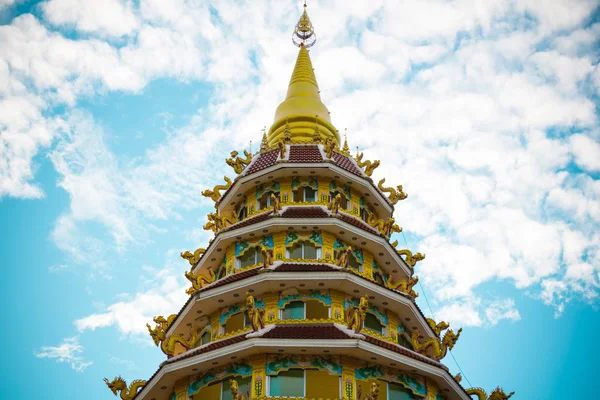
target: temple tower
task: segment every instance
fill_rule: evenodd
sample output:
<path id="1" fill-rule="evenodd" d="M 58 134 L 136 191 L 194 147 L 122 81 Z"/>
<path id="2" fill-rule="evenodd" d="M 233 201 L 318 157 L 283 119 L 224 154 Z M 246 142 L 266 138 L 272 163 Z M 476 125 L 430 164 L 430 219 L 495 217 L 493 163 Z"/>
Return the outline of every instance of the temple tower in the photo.
<path id="1" fill-rule="evenodd" d="M 425 317 L 416 304 L 414 265 L 425 257 L 390 243 L 391 234 L 402 231 L 393 218 L 396 203 L 407 198 L 401 187 L 384 187 L 384 179 L 375 184 L 370 176 L 379 163 L 350 156 L 347 140 L 343 143 L 321 99 L 308 48 L 316 42 L 315 33 L 305 8 L 292 36 L 299 51 L 285 98 L 276 110 L 273 124 L 263 137 L 261 148 L 256 154 L 233 152 L 226 163 L 234 168 L 235 178 L 202 194 L 216 202 L 204 228 L 215 233 L 207 247 L 180 254 L 191 267 L 184 274 L 190 281 L 189 298 L 176 315 L 157 317 L 147 330 L 167 357 L 152 377 L 129 386 L 115 379 L 107 385 L 123 399 L 150 400 L 211 400 L 279 398 L 396 400 L 403 399 L 450 400 L 471 398 L 441 361 L 456 342 L 462 330 L 451 330 L 446 322 L 437 323 Z M 469 391 L 483 399 L 477 389 Z"/>

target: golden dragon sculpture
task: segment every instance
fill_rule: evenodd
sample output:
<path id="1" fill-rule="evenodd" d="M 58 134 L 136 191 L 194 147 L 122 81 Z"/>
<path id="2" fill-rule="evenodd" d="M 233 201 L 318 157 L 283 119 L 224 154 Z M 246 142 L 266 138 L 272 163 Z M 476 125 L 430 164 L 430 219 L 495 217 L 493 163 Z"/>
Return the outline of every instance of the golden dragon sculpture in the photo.
<path id="1" fill-rule="evenodd" d="M 213 268 L 208 268 L 208 272 L 209 276 L 207 277 L 199 274 L 195 275 L 190 271 L 185 271 L 185 277 L 192 283 L 192 287 L 191 287 L 186 290 L 186 294 L 191 295 L 203 288 L 203 287 L 212 283 L 216 280 L 216 277 L 212 269 Z"/>
<path id="2" fill-rule="evenodd" d="M 409 266 L 413 267 L 417 264 L 416 263 L 425 259 L 425 254 L 421 254 L 420 252 L 413 254 L 410 250 L 406 249 L 402 249 L 404 250 L 396 250 L 397 254 L 401 256 L 405 256 L 404 260 Z"/>
<path id="3" fill-rule="evenodd" d="M 218 201 L 221 196 L 220 191 L 222 190 L 226 190 L 230 188 L 232 184 L 232 180 L 226 176 L 224 176 L 224 180 L 225 180 L 227 184 L 225 185 L 218 185 L 213 188 L 213 191 L 208 189 L 200 193 L 205 197 L 210 197 L 214 202 Z"/>
<path id="4" fill-rule="evenodd" d="M 189 251 L 187 251 L 180 253 L 180 256 L 184 259 L 188 260 L 188 261 L 192 268 L 196 265 L 202 256 L 206 251 L 206 249 L 204 248 L 199 248 L 195 250 L 193 254 Z"/>
<path id="5" fill-rule="evenodd" d="M 513 396 L 515 392 L 512 392 L 508 395 L 504 392 L 502 388 L 498 386 L 497 388 L 492 391 L 488 397 L 487 393 L 483 389 L 478 387 L 474 388 L 466 389 L 466 393 L 470 396 L 476 395 L 478 398 L 478 400 L 506 400 Z"/>
<path id="6" fill-rule="evenodd" d="M 368 307 L 368 296 L 366 295 L 360 298 L 360 302 L 358 308 L 354 307 L 348 310 L 348 319 L 347 328 L 352 329 L 355 333 L 359 333 L 362 330 L 364 321 Z"/>
<path id="7" fill-rule="evenodd" d="M 176 318 L 176 314 L 173 314 L 166 319 L 162 316 L 157 316 L 152 320 L 157 324 L 153 330 L 149 324 L 146 324 L 148 330 L 156 346 L 160 346 L 160 347 L 164 354 L 172 356 L 175 352 L 176 344 L 180 344 L 186 351 L 193 347 L 193 344 L 196 340 L 196 335 L 191 333 L 189 340 L 185 340 L 182 334 L 174 334 L 166 338 L 166 332 Z"/>
<path id="8" fill-rule="evenodd" d="M 355 158 L 357 164 L 360 168 L 364 168 L 365 174 L 370 178 L 373 172 L 380 164 L 380 160 L 370 161 L 368 160 L 362 161 L 363 155 L 363 153 L 359 153 Z"/>
<path id="9" fill-rule="evenodd" d="M 419 332 L 417 330 L 413 330 L 411 338 L 414 350 L 423 355 L 426 355 L 427 349 L 431 347 L 433 351 L 433 355 L 432 358 L 439 361 L 445 357 L 447 353 L 447 351 L 452 349 L 456 343 L 462 331 L 461 327 L 456 334 L 450 328 L 444 335 L 443 339 L 435 338 L 430 338 L 422 343 L 418 341 Z"/>
<path id="10" fill-rule="evenodd" d="M 388 187 L 384 187 L 383 185 L 385 182 L 385 177 L 378 182 L 378 187 L 381 191 L 385 193 L 389 193 L 388 199 L 394 204 L 395 204 L 399 201 L 406 199 L 408 196 L 403 190 L 403 185 L 397 185 L 396 189 Z"/>
<path id="11" fill-rule="evenodd" d="M 244 151 L 245 159 L 240 157 L 238 152 L 234 150 L 230 153 L 231 157 L 226 159 L 226 163 L 233 168 L 236 174 L 240 174 L 246 166 L 250 163 L 252 159 L 252 155 L 245 150 Z"/>
<path id="12" fill-rule="evenodd" d="M 392 277 L 391 276 L 387 283 L 388 288 L 410 295 L 414 299 L 419 296 L 412 288 L 417 284 L 419 280 L 418 276 L 413 276 L 407 281 L 402 280 L 394 284 Z"/>
<path id="13" fill-rule="evenodd" d="M 264 311 L 256 307 L 254 298 L 248 291 L 246 294 L 246 307 L 248 315 L 250 319 L 252 328 L 255 332 L 260 329 L 264 328 Z"/>
<path id="14" fill-rule="evenodd" d="M 207 215 L 208 221 L 203 227 L 204 230 L 210 230 L 216 233 L 227 226 L 227 224 L 232 225 L 237 222 L 237 218 L 233 217 L 234 218 L 225 217 L 213 212 Z"/>
<path id="15" fill-rule="evenodd" d="M 393 232 L 402 232 L 402 228 L 395 224 L 395 219 L 392 217 L 385 220 L 377 218 L 377 217 L 372 211 L 367 218 L 367 223 L 371 226 L 378 229 L 378 231 L 386 236 L 390 236 Z"/>
<path id="16" fill-rule="evenodd" d="M 124 379 L 119 376 L 116 376 L 111 383 L 107 378 L 104 378 L 104 381 L 108 387 L 113 393 L 116 397 L 120 391 L 120 398 L 123 400 L 132 400 L 137 395 L 139 390 L 143 388 L 146 385 L 147 381 L 143 380 L 136 380 L 132 381 L 129 387 Z"/>
<path id="17" fill-rule="evenodd" d="M 439 337 L 442 331 L 448 328 L 449 328 L 450 324 L 448 322 L 442 321 L 440 323 L 436 323 L 433 319 L 429 318 L 426 319 L 428 324 L 438 337 Z"/>

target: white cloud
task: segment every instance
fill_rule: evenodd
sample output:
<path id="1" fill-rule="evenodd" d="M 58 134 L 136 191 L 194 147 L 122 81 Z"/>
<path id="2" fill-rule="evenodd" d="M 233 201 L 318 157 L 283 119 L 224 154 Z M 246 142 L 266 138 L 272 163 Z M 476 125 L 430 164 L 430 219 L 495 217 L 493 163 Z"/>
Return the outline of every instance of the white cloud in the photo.
<path id="1" fill-rule="evenodd" d="M 151 268 L 146 268 L 149 277 L 145 283 L 145 289 L 135 294 L 131 294 L 129 299 L 120 301 L 109 305 L 104 312 L 96 313 L 74 321 L 78 331 L 82 332 L 112 326 L 125 335 L 141 335 L 146 338 L 148 332 L 145 323 L 152 323 L 152 317 L 159 315 L 167 316 L 180 309 L 189 296 L 185 292 L 189 284 L 183 283 L 183 274 L 175 274 L 173 269 L 156 270 Z"/>
<path id="2" fill-rule="evenodd" d="M 45 16 L 53 25 L 70 25 L 75 26 L 77 30 L 85 32 L 91 32 L 109 35 L 120 36 L 128 34 L 137 28 L 138 22 L 133 12 L 132 6 L 132 2 L 128 0 L 104 0 L 100 2 L 92 0 L 51 0 L 41 4 Z"/>
<path id="3" fill-rule="evenodd" d="M 69 363 L 73 369 L 78 372 L 83 372 L 88 367 L 94 363 L 86 361 L 80 356 L 84 349 L 79 343 L 79 338 L 76 336 L 71 338 L 65 338 L 61 344 L 55 347 L 51 346 L 43 346 L 39 351 L 35 353 L 35 357 L 42 358 L 54 359 L 59 363 Z"/>
<path id="4" fill-rule="evenodd" d="M 488 322 L 492 325 L 497 325 L 500 320 L 506 319 L 514 321 L 517 321 L 521 319 L 520 315 L 518 311 L 515 307 L 514 300 L 510 299 L 503 300 L 497 301 L 489 305 L 485 312 L 486 318 Z"/>
<path id="5" fill-rule="evenodd" d="M 572 135 L 569 139 L 571 150 L 575 158 L 576 163 L 586 170 L 591 171 L 600 171 L 600 144 L 588 136 L 581 134 Z"/>
<path id="6" fill-rule="evenodd" d="M 111 363 L 122 365 L 126 367 L 127 369 L 132 370 L 137 370 L 139 369 L 135 363 L 133 361 L 129 360 L 122 359 L 114 356 L 110 356 L 109 361 L 113 362 Z"/>
<path id="7" fill-rule="evenodd" d="M 519 314 L 505 303 L 492 304 L 477 292 L 483 282 L 504 280 L 539 294 L 543 301 L 560 309 L 575 293 L 591 300 L 596 290 L 599 243 L 596 232 L 600 215 L 600 190 L 594 177 L 568 170 L 571 159 L 585 171 L 598 172 L 597 108 L 587 83 L 600 81 L 594 45 L 600 25 L 582 26 L 596 5 L 594 1 L 516 2 L 427 1 L 417 2 L 375 1 L 351 5 L 337 0 L 312 7 L 311 15 L 320 39 L 311 54 L 324 99 L 338 128 L 348 127 L 350 146 L 360 146 L 368 158 L 382 159 L 376 175 L 391 184 L 403 184 L 411 197 L 397 207 L 397 220 L 419 240 L 418 248 L 429 256 L 417 269 L 426 288 L 432 288 L 435 307 L 472 325 L 492 324 Z M 92 15 L 89 3 L 79 4 L 69 14 L 45 15 L 57 24 L 74 24 L 77 30 L 101 34 L 99 38 L 71 40 L 47 28 L 31 15 L 18 17 L 0 31 L 0 196 L 39 197 L 43 195 L 35 181 L 35 157 L 42 148 L 51 147 L 50 157 L 60 177 L 59 186 L 69 193 L 71 204 L 56 223 L 52 238 L 77 261 L 99 260 L 102 252 L 122 250 L 133 243 L 145 244 L 149 234 L 139 227 L 178 216 L 181 211 L 204 204 L 196 194 L 224 173 L 207 168 L 223 168 L 219 142 L 235 148 L 260 139 L 259 128 L 270 123 L 275 106 L 282 99 L 296 53 L 289 43 L 289 31 L 298 18 L 298 9 L 285 2 L 216 2 L 213 9 L 187 1 L 143 0 L 135 11 L 128 2 L 117 3 L 112 12 L 131 22 L 116 26 L 104 14 Z M 141 93 L 149 81 L 162 76 L 210 82 L 214 88 L 210 103 L 188 124 L 133 161 L 116 156 L 105 142 L 102 128 L 89 116 L 76 111 L 79 98 L 117 90 Z M 124 332 L 137 332 L 120 319 L 144 298 L 158 299 L 165 292 L 146 290 L 80 322 L 81 329 L 112 325 Z M 86 232 L 88 222 L 103 225 L 111 240 Z M 58 118 L 45 117 L 57 104 L 69 110 Z M 121 36 L 118 46 L 101 38 L 109 34 Z M 67 2 L 54 0 L 44 7 L 57 10 Z M 192 229 L 186 233 L 189 239 L 205 239 Z M 134 315 L 137 323 L 147 317 L 146 312 Z"/>

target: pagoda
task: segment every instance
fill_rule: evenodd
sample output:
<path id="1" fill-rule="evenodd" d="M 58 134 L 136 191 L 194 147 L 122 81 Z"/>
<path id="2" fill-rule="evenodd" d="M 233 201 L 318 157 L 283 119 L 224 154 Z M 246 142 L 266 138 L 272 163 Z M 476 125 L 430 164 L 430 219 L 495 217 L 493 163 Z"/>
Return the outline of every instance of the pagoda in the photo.
<path id="1" fill-rule="evenodd" d="M 393 217 L 396 203 L 407 198 L 401 186 L 385 187 L 385 178 L 375 184 L 371 177 L 380 162 L 364 160 L 362 154 L 351 155 L 346 138 L 343 143 L 321 98 L 308 50 L 317 39 L 306 6 L 292 36 L 299 52 L 284 101 L 277 107 L 273 124 L 263 136 L 259 153 L 233 151 L 226 161 L 236 173 L 235 179 L 224 177 L 226 183 L 201 193 L 216 203 L 204 229 L 215 232 L 207 247 L 180 254 L 190 265 L 184 276 L 190 281 L 189 298 L 178 313 L 167 317 L 157 316 L 147 330 L 167 358 L 147 381 L 139 380 L 127 384 L 120 376 L 105 384 L 123 400 L 222 400 L 298 398 L 304 399 L 389 400 L 410 399 L 447 400 L 479 398 L 501 400 L 511 397 L 498 388 L 489 394 L 478 388 L 465 390 L 460 384 L 460 375 L 452 376 L 442 360 L 459 339 L 462 329 L 452 330 L 446 322 L 437 322 L 425 317 L 415 302 L 417 277 L 413 275 L 415 264 L 424 259 L 424 255 L 396 247 L 398 242 L 390 243 L 391 234 L 402 231 Z"/>

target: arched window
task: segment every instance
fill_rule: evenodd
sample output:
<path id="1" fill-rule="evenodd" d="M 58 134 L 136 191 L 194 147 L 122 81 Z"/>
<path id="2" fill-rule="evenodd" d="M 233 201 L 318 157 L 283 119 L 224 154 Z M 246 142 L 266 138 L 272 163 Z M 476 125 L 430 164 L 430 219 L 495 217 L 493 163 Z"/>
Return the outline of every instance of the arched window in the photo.
<path id="1" fill-rule="evenodd" d="M 280 319 L 284 320 L 297 319 L 325 319 L 330 318 L 330 307 L 322 303 L 321 301 L 313 299 L 308 299 L 305 301 L 293 301 L 285 305 L 283 309 L 280 310 Z"/>
<path id="2" fill-rule="evenodd" d="M 299 319 L 305 319 L 305 303 L 302 301 L 292 301 L 285 305 L 283 309 L 280 310 L 280 319 L 284 320 Z"/>
<path id="3" fill-rule="evenodd" d="M 280 397 L 298 397 L 302 398 L 305 397 L 305 386 L 306 377 L 305 370 L 299 369 L 288 369 L 290 370 L 278 372 L 278 375 L 268 377 L 268 389 L 269 397 L 279 396 Z"/>
<path id="4" fill-rule="evenodd" d="M 271 197 L 271 194 L 274 194 L 280 200 L 279 184 L 276 182 L 268 188 L 261 194 L 259 190 L 257 197 L 257 207 L 259 210 L 268 208 L 273 205 Z M 264 189 L 259 189 L 262 190 Z"/>
<path id="5" fill-rule="evenodd" d="M 311 187 L 307 186 L 302 186 L 293 191 L 293 202 L 313 202 L 317 201 L 317 191 Z"/>
<path id="6" fill-rule="evenodd" d="M 227 318 L 226 322 L 221 326 L 221 334 L 227 334 L 236 331 L 240 330 L 250 325 L 250 322 L 246 311 L 240 312 L 233 314 Z"/>
<path id="7" fill-rule="evenodd" d="M 387 400 L 412 400 L 416 398 L 412 393 L 412 392 L 405 388 L 400 384 L 388 382 L 387 385 Z"/>
<path id="8" fill-rule="evenodd" d="M 299 241 L 286 248 L 286 257 L 289 259 L 321 259 L 321 246 L 316 246 L 313 242 L 306 240 L 308 241 Z"/>
<path id="9" fill-rule="evenodd" d="M 350 203 L 345 194 L 344 193 L 339 191 L 340 190 L 336 190 L 334 191 L 330 191 L 329 198 L 329 202 L 339 194 L 340 194 L 340 203 L 339 207 L 342 209 L 346 210 L 350 210 Z"/>
<path id="10" fill-rule="evenodd" d="M 369 312 L 367 312 L 365 316 L 364 325 L 364 327 L 381 334 L 383 334 L 384 326 L 375 315 Z"/>
<path id="11" fill-rule="evenodd" d="M 357 271 L 362 272 L 364 268 L 363 269 L 363 265 L 353 252 L 349 258 L 349 267 Z"/>
<path id="12" fill-rule="evenodd" d="M 204 345 L 210 342 L 211 334 L 210 336 L 210 331 L 207 330 L 201 335 L 200 340 L 200 345 Z"/>
<path id="13" fill-rule="evenodd" d="M 260 250 L 258 246 L 247 250 L 242 254 L 240 256 L 236 257 L 235 268 L 239 269 L 247 267 L 261 263 L 263 263 L 264 259 Z"/>

